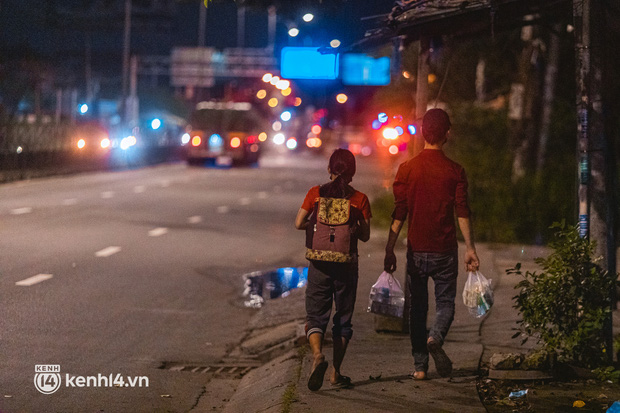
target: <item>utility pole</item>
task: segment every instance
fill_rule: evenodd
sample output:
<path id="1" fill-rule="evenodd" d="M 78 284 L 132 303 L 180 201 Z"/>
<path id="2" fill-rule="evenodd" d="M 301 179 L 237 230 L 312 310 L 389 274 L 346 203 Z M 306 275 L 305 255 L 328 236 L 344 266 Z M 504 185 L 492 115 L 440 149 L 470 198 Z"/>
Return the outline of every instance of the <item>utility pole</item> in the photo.
<path id="1" fill-rule="evenodd" d="M 242 49 L 245 45 L 245 20 L 246 8 L 243 6 L 239 6 L 237 12 L 237 47 Z"/>
<path id="2" fill-rule="evenodd" d="M 275 6 L 270 6 L 268 9 L 268 48 L 274 50 L 275 41 L 276 33 L 277 15 L 277 11 Z"/>
<path id="3" fill-rule="evenodd" d="M 199 18 L 198 41 L 198 47 L 205 47 L 206 24 L 207 14 L 207 7 L 203 2 L 199 2 Z"/>
<path id="4" fill-rule="evenodd" d="M 122 77 L 122 105 L 121 112 L 123 116 L 127 113 L 127 108 L 126 110 L 128 96 L 130 55 L 131 24 L 132 0 L 125 0 L 124 19 L 124 37 L 123 44 Z M 123 121 L 127 121 L 126 116 Z"/>
<path id="5" fill-rule="evenodd" d="M 578 192 L 580 237 L 587 237 L 596 243 L 595 256 L 602 257 L 600 265 L 603 270 L 616 274 L 616 264 L 615 260 L 616 246 L 613 222 L 612 188 L 608 187 L 607 183 L 612 181 L 610 172 L 613 165 L 607 165 L 607 157 L 610 150 L 604 128 L 603 102 L 602 95 L 603 88 L 602 57 L 603 38 L 605 27 L 605 17 L 600 2 L 591 0 L 573 0 L 573 14 L 575 26 L 575 42 L 577 93 L 577 153 L 579 165 L 579 188 Z M 604 331 L 608 357 L 613 361 L 613 326 L 611 316 L 606 321 Z M 610 293 L 613 310 L 615 295 L 615 285 Z"/>
<path id="6" fill-rule="evenodd" d="M 428 103 L 428 84 L 430 49 L 430 38 L 422 36 L 419 41 L 419 48 L 417 72 L 416 100 L 415 113 L 415 123 L 417 130 L 411 141 L 410 154 L 413 157 L 417 156 L 424 148 L 424 142 L 421 125 L 421 121 L 427 109 Z M 405 299 L 403 315 L 403 332 L 409 332 L 409 315 L 411 304 L 410 286 L 409 277 L 405 276 Z"/>
<path id="7" fill-rule="evenodd" d="M 426 37 L 421 37 L 419 43 L 419 49 L 417 73 L 416 100 L 416 127 L 418 128 L 418 132 L 413 138 L 412 156 L 416 156 L 424 149 L 424 140 L 421 131 L 421 120 L 426 112 L 428 104 L 428 77 L 430 69 L 429 67 L 430 51 L 430 38 Z"/>

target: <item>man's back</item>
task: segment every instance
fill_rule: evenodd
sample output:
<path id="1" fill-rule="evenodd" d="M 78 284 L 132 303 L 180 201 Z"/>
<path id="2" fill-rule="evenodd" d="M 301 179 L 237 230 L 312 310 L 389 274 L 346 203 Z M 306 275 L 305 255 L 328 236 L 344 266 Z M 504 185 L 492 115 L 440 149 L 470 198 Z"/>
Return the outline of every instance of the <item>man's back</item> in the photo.
<path id="1" fill-rule="evenodd" d="M 394 184 L 395 208 L 393 217 L 402 221 L 409 217 L 408 246 L 409 250 L 419 252 L 432 252 L 441 253 L 457 249 L 456 232 L 454 218 L 455 212 L 458 217 L 469 217 L 469 210 L 467 202 L 467 181 L 464 169 L 460 165 L 446 157 L 442 150 L 430 149 L 425 149 L 416 157 L 400 165 Z"/>

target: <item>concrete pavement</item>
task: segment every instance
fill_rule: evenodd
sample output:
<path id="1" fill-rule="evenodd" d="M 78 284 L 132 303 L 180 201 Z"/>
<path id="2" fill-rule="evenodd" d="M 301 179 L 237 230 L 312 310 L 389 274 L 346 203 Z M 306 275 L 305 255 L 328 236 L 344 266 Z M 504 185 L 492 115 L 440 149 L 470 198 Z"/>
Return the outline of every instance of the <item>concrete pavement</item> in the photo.
<path id="1" fill-rule="evenodd" d="M 463 304 L 461 295 L 466 279 L 465 270 L 460 273 L 456 305 L 456 316 L 443 348 L 453 361 L 453 373 L 451 378 L 441 378 L 436 372 L 431 358 L 428 381 L 413 381 L 409 376 L 413 369 L 409 335 L 396 333 L 377 333 L 375 328 L 381 320 L 366 311 L 370 288 L 382 270 L 385 235 L 376 230 L 368 244 L 360 244 L 360 274 L 355 314 L 353 319 L 354 334 L 341 370 L 343 374 L 350 376 L 355 386 L 351 389 L 333 389 L 328 380 L 331 369 L 331 347 L 328 335 L 324 351 L 330 363 L 323 386 L 318 392 L 310 392 L 307 387 L 312 361 L 306 347 L 295 348 L 245 376 L 224 411 L 229 412 L 431 412 L 487 412 L 478 394 L 476 383 L 481 363 L 496 352 L 527 352 L 528 347 L 521 347 L 519 339 L 512 339 L 517 313 L 513 306 L 514 286 L 521 277 L 506 274 L 505 270 L 520 261 L 523 269 L 535 269 L 534 258 L 545 254 L 546 250 L 539 247 L 479 244 L 477 248 L 481 263 L 481 272 L 493 281 L 495 300 L 494 307 L 486 317 L 477 319 L 470 315 Z M 304 288 L 285 298 L 269 301 L 255 318 L 254 324 L 260 324 L 274 316 L 280 323 L 295 321 L 302 325 L 305 313 L 303 308 Z M 404 286 L 405 246 L 400 244 L 396 276 Z M 619 386 L 605 390 L 610 401 L 620 399 Z M 431 298 L 429 324 L 434 316 L 434 302 Z M 617 311 L 615 315 L 615 332 L 620 326 Z M 566 409 L 552 411 L 568 411 L 573 409 L 569 404 Z M 458 254 L 462 264 L 463 248 Z"/>

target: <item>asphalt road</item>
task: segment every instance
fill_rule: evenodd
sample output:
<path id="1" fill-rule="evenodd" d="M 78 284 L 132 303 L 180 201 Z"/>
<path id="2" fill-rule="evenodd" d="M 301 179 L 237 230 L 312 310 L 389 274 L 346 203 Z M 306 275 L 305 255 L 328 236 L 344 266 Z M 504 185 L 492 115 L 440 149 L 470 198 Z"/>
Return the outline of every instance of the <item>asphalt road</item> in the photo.
<path id="1" fill-rule="evenodd" d="M 327 159 L 269 158 L 257 168 L 219 170 L 175 164 L 128 171 L 93 173 L 0 185 L 0 365 L 0 411 L 12 412 L 101 411 L 109 412 L 189 411 L 205 393 L 205 375 L 161 369 L 162 363 L 190 363 L 206 366 L 219 362 L 242 337 L 247 323 L 255 310 L 243 307 L 243 273 L 292 265 L 303 265 L 303 234 L 293 228 L 294 217 L 309 187 L 327 181 Z M 52 395 L 41 394 L 34 385 L 36 365 L 60 365 L 60 386 Z M 364 167 L 358 187 L 367 191 L 383 183 L 372 170 Z M 81 375 L 109 378 L 80 388 Z M 123 377 L 124 384 L 118 388 L 110 378 Z M 40 385 L 54 375 L 39 373 Z M 44 389 L 53 390 L 55 381 L 48 381 Z M 139 379 L 133 387 L 129 381 Z"/>

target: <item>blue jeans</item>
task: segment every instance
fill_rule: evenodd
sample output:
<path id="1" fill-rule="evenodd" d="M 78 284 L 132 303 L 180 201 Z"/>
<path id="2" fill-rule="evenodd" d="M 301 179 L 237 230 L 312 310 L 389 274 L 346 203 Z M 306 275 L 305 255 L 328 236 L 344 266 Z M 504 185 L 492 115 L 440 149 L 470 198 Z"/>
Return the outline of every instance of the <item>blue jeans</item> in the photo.
<path id="1" fill-rule="evenodd" d="M 414 360 L 415 371 L 427 371 L 429 359 L 427 344 L 428 337 L 432 337 L 440 343 L 443 343 L 454 317 L 455 309 L 455 301 L 457 286 L 458 264 L 457 249 L 452 252 L 444 253 L 437 253 L 407 252 L 407 277 L 409 277 L 409 289 L 411 297 L 410 318 L 410 335 Z M 427 331 L 428 296 L 428 280 L 430 276 L 434 282 L 436 315 L 434 323 L 429 331 Z"/>

